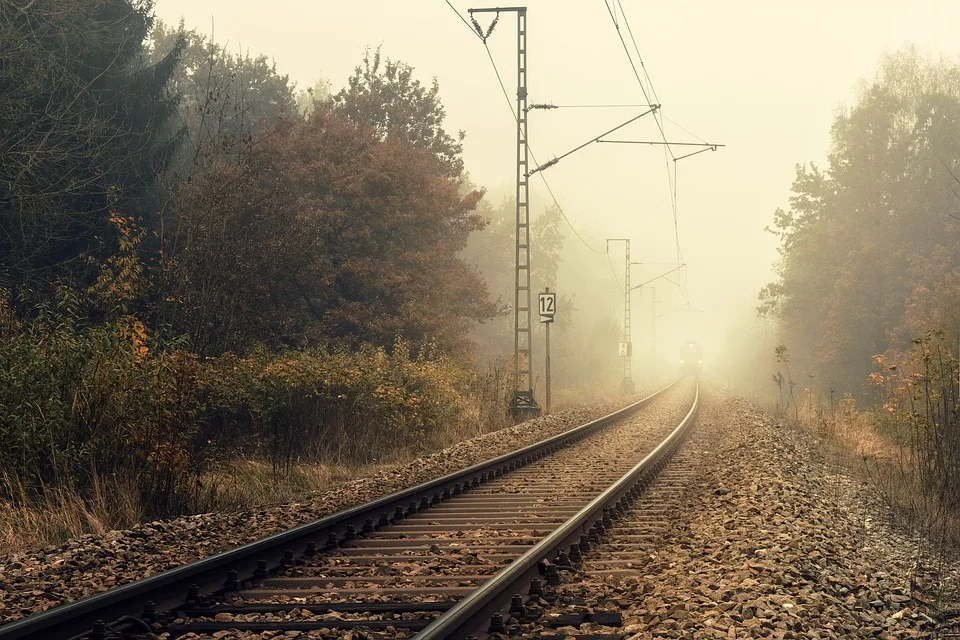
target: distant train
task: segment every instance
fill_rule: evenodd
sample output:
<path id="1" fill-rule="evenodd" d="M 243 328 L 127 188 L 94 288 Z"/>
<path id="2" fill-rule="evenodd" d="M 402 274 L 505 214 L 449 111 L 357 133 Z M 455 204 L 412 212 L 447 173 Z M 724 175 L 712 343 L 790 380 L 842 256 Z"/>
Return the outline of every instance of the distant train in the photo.
<path id="1" fill-rule="evenodd" d="M 697 342 L 685 342 L 681 349 L 681 354 L 679 362 L 681 371 L 685 373 L 692 373 L 699 374 L 702 370 L 702 348 Z"/>

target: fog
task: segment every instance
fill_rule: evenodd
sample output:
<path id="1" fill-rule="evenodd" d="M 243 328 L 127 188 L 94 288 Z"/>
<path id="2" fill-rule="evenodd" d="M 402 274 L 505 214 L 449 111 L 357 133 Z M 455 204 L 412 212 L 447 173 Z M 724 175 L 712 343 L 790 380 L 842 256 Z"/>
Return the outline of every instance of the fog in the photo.
<path id="1" fill-rule="evenodd" d="M 776 207 L 786 205 L 797 163 L 825 163 L 831 124 L 837 110 L 852 99 L 857 82 L 874 77 L 880 56 L 912 43 L 933 54 L 954 55 L 960 7 L 956 2 L 830 2 L 822 0 L 801 3 L 703 2 L 640 3 L 630 0 L 622 4 L 662 107 L 669 141 L 706 141 L 726 146 L 678 162 L 677 229 L 685 268 L 679 277 L 687 292 L 663 280 L 656 281 L 656 351 L 666 366 L 680 341 L 693 338 L 704 342 L 706 370 L 725 371 L 747 334 L 756 331 L 757 290 L 773 278 L 772 264 L 777 260 L 775 237 L 764 231 Z M 510 110 L 483 46 L 445 2 L 414 3 L 362 0 L 349 3 L 233 0 L 158 0 L 154 11 L 162 20 L 207 32 L 233 50 L 266 54 L 302 88 L 324 78 L 337 90 L 370 47 L 382 47 L 383 55 L 409 62 L 423 81 L 436 76 L 447 113 L 447 130 L 465 130 L 464 160 L 473 182 L 488 189 L 494 202 L 513 191 L 515 131 Z M 645 263 L 676 263 L 677 250 L 667 166 L 661 147 L 594 143 L 543 172 L 558 202 L 587 247 L 565 228 L 566 249 L 555 288 L 574 297 L 585 318 L 622 317 L 623 244 L 614 244 L 605 256 L 605 238 L 632 238 L 632 260 Z M 646 103 L 604 2 L 528 1 L 529 101 L 566 105 Z M 530 116 L 530 146 L 542 164 L 641 112 L 639 107 L 536 110 Z M 488 44 L 513 104 L 516 73 L 516 18 L 504 13 Z M 637 290 L 633 304 L 635 369 L 640 369 L 651 346 L 651 292 Z M 649 115 L 611 137 L 655 141 L 661 136 Z M 535 215 L 554 201 L 535 177 L 530 208 Z M 652 279 L 671 267 L 651 264 L 634 267 L 633 285 Z M 452 5 L 463 16 L 472 4 L 457 0 Z M 510 300 L 512 291 L 492 292 Z"/>

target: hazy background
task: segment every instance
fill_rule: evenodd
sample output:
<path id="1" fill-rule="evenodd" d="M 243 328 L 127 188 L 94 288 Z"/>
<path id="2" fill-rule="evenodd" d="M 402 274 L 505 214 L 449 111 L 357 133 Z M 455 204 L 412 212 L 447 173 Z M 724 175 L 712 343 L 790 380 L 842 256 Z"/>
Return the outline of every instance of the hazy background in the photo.
<path id="1" fill-rule="evenodd" d="M 703 2 L 643 3 L 627 0 L 623 5 L 666 116 L 706 140 L 728 146 L 680 162 L 678 198 L 680 234 L 691 306 L 705 313 L 676 312 L 662 317 L 657 327 L 660 352 L 693 335 L 705 342 L 707 364 L 720 358 L 725 343 L 753 317 L 757 290 L 771 279 L 776 256 L 774 238 L 764 231 L 774 208 L 786 204 L 796 162 L 824 162 L 833 115 L 853 94 L 857 81 L 873 77 L 881 54 L 913 43 L 935 54 L 954 55 L 960 6 L 953 2 L 829 2 L 820 0 L 801 3 Z M 484 48 L 442 0 L 414 3 L 381 1 L 325 2 L 210 0 L 158 0 L 155 9 L 160 19 L 209 33 L 236 52 L 265 53 L 302 88 L 324 77 L 336 92 L 362 58 L 364 48 L 381 46 L 384 55 L 411 63 L 422 80 L 438 77 L 449 130 L 466 130 L 464 161 L 475 182 L 490 189 L 495 201 L 512 190 L 515 127 Z M 632 237 L 634 261 L 675 261 L 674 229 L 663 154 L 657 147 L 594 144 L 545 172 L 568 218 L 591 246 L 603 251 L 605 237 Z M 640 103 L 644 101 L 603 1 L 527 1 L 530 101 L 560 104 Z M 530 142 L 541 163 L 629 118 L 636 109 L 565 109 L 531 114 Z M 604 255 L 574 248 L 578 241 L 567 231 L 569 250 L 556 286 L 575 295 L 581 310 L 622 315 L 621 295 Z M 515 84 L 516 17 L 504 14 L 489 44 L 513 102 Z M 650 296 L 634 299 L 635 345 L 649 342 Z M 649 117 L 617 133 L 620 138 L 657 139 L 659 135 Z M 660 282 L 658 315 L 684 303 L 676 287 Z M 536 179 L 531 205 L 535 213 L 550 201 Z M 660 267 L 635 268 L 634 284 L 658 274 Z M 623 271 L 622 244 L 611 255 L 619 279 Z M 673 140 L 694 140 L 668 122 L 667 136 Z M 462 15 L 470 6 L 490 6 L 454 1 Z M 576 278 L 591 273 L 590 287 Z"/>

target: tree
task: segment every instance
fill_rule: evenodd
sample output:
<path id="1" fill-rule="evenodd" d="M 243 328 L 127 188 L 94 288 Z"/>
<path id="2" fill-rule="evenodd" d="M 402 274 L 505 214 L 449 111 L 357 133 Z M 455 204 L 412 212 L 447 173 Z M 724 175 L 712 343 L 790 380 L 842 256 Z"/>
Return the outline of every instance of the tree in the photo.
<path id="1" fill-rule="evenodd" d="M 223 46 L 194 30 L 184 30 L 182 24 L 176 29 L 158 20 L 150 33 L 148 45 L 152 61 L 160 61 L 176 48 L 180 50 L 179 61 L 171 78 L 170 85 L 180 98 L 179 113 L 186 136 L 174 167 L 178 179 L 185 179 L 198 169 L 210 163 L 213 157 L 234 156 L 244 152 L 264 123 L 275 122 L 283 116 L 297 113 L 298 107 L 295 89 L 288 76 L 279 73 L 274 62 L 263 55 L 252 56 L 248 53 L 231 53 Z"/>
<path id="2" fill-rule="evenodd" d="M 333 97 L 331 93 L 329 81 L 322 78 L 314 82 L 312 86 L 297 91 L 295 98 L 298 111 L 305 116 L 310 114 L 314 110 L 316 103 L 327 104 L 332 101 Z"/>
<path id="3" fill-rule="evenodd" d="M 832 147 L 827 168 L 798 167 L 789 210 L 774 212 L 774 231 L 781 241 L 777 280 L 761 292 L 761 312 L 777 315 L 796 363 L 806 370 L 828 376 L 844 390 L 859 390 L 876 354 L 908 349 L 912 339 L 939 323 L 934 297 L 942 303 L 960 274 L 956 221 L 948 215 L 956 207 L 950 187 L 950 170 L 960 165 L 960 66 L 946 62 L 926 59 L 912 49 L 885 58 L 876 82 L 861 87 L 856 104 L 836 117 L 832 131 Z"/>
<path id="4" fill-rule="evenodd" d="M 513 312 L 515 281 L 515 199 L 504 197 L 496 208 L 486 201 L 481 202 L 479 210 L 488 223 L 483 230 L 472 235 L 462 258 L 481 273 L 490 290 L 496 297 L 499 308 L 498 318 L 473 328 L 474 336 L 481 346 L 480 351 L 491 357 L 513 353 L 514 344 L 513 325 Z M 531 283 L 534 305 L 536 301 L 536 293 L 548 286 L 556 290 L 557 280 L 565 238 L 562 232 L 563 222 L 557 207 L 547 207 L 540 213 L 532 216 L 531 223 L 532 252 L 531 263 Z M 558 316 L 557 322 L 559 327 L 570 321 L 573 300 L 562 294 L 557 304 L 565 311 Z"/>
<path id="5" fill-rule="evenodd" d="M 474 190 L 462 195 L 454 182 L 436 172 L 434 155 L 400 138 L 380 139 L 373 127 L 353 125 L 331 109 L 320 105 L 305 121 L 289 117 L 263 131 L 262 142 L 237 162 L 220 162 L 184 187 L 177 203 L 178 230 L 170 249 L 176 275 L 169 298 L 176 301 L 176 322 L 192 335 L 197 349 L 205 353 L 249 348 L 258 341 L 276 345 L 332 340 L 353 345 L 363 342 L 390 347 L 398 336 L 418 345 L 434 343 L 446 353 L 464 354 L 468 322 L 490 317 L 496 312 L 480 275 L 457 257 L 471 233 L 485 224 L 475 210 L 482 193 Z"/>
<path id="6" fill-rule="evenodd" d="M 171 124 L 177 103 L 166 87 L 180 54 L 180 43 L 174 43 L 165 56 L 148 65 L 143 56 L 143 42 L 152 22 L 151 3 L 126 0 L 37 0 L 27 3 L 0 3 L 0 286 L 19 291 L 34 289 L 43 293 L 62 280 L 86 287 L 96 278 L 99 264 L 119 248 L 118 227 L 109 221 L 115 216 L 145 216 L 151 224 L 159 198 L 158 179 L 176 148 L 179 137 Z"/>
<path id="7" fill-rule="evenodd" d="M 439 97 L 439 86 L 435 77 L 428 89 L 413 77 L 413 68 L 404 62 L 382 59 L 379 47 L 375 52 L 366 51 L 362 65 L 357 66 L 346 87 L 334 96 L 335 108 L 344 118 L 358 126 L 372 127 L 379 139 L 398 138 L 432 153 L 438 164 L 437 172 L 447 177 L 456 178 L 463 174 L 462 145 L 466 133 L 459 131 L 455 139 L 444 130 L 445 111 Z"/>

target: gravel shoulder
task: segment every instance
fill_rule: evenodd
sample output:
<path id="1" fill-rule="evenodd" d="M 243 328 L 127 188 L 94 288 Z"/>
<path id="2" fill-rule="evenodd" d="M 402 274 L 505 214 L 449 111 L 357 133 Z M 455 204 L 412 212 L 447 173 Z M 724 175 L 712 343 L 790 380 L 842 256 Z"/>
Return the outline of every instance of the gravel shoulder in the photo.
<path id="1" fill-rule="evenodd" d="M 0 625 L 69 602 L 221 552 L 265 536 L 418 484 L 538 441 L 602 416 L 622 407 L 625 403 L 601 402 L 590 406 L 567 410 L 465 441 L 441 451 L 381 471 L 370 477 L 346 482 L 300 501 L 250 511 L 203 514 L 141 524 L 130 529 L 79 537 L 57 547 L 16 554 L 0 554 Z"/>
<path id="2" fill-rule="evenodd" d="M 663 539 L 631 576 L 591 576 L 587 570 L 562 587 L 569 596 L 584 596 L 588 607 L 622 610 L 624 628 L 606 629 L 589 624 L 568 633 L 620 632 L 632 640 L 651 638 L 934 638 L 935 625 L 923 595 L 911 590 L 914 561 L 908 541 L 889 524 L 890 517 L 859 480 L 828 464 L 815 437 L 770 417 L 741 399 L 724 397 L 707 389 L 695 436 L 688 445 L 707 449 L 698 474 L 678 503 L 677 510 Z"/>

